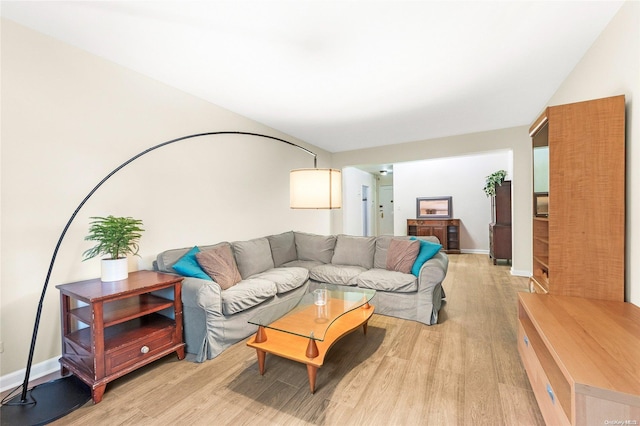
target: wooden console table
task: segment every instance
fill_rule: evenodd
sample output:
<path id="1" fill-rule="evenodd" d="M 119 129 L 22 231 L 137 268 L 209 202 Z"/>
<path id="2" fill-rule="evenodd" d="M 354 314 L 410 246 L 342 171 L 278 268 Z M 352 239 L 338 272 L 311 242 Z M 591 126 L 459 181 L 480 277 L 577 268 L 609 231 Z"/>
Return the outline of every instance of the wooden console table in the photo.
<path id="1" fill-rule="evenodd" d="M 181 293 L 182 277 L 149 271 L 130 272 L 128 279 L 106 283 L 96 279 L 55 286 L 61 294 L 62 350 L 61 362 L 63 376 L 69 371 L 92 388 L 93 403 L 99 403 L 102 399 L 107 383 L 112 381 L 138 368 L 173 352 L 177 353 L 179 360 L 185 357 L 182 328 L 182 312 Z M 158 291 L 172 293 L 173 300 L 159 295 Z M 159 314 L 164 310 L 168 310 L 174 318 Z M 73 298 L 85 304 L 72 303 Z"/>
<path id="2" fill-rule="evenodd" d="M 444 251 L 449 254 L 453 253 L 460 254 L 460 243 L 459 239 L 460 219 L 407 219 L 407 235 L 414 236 L 434 236 L 439 239 Z"/>
<path id="3" fill-rule="evenodd" d="M 567 296 L 520 293 L 518 307 L 518 349 L 537 401 L 546 423 L 550 425 L 579 425 L 640 424 L 640 308 L 630 303 Z"/>

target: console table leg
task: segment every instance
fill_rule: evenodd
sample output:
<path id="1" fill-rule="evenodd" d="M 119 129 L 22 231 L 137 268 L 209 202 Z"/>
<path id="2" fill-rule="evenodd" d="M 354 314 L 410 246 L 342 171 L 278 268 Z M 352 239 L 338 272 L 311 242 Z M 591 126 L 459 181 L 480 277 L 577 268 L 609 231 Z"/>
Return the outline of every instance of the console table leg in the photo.
<path id="1" fill-rule="evenodd" d="M 311 393 L 314 394 L 315 392 L 315 386 L 317 374 L 318 367 L 317 367 L 307 364 L 307 368 L 309 381 L 310 389 Z"/>
<path id="2" fill-rule="evenodd" d="M 265 369 L 265 364 L 266 352 L 256 349 L 258 361 L 259 371 L 261 375 L 264 375 Z"/>

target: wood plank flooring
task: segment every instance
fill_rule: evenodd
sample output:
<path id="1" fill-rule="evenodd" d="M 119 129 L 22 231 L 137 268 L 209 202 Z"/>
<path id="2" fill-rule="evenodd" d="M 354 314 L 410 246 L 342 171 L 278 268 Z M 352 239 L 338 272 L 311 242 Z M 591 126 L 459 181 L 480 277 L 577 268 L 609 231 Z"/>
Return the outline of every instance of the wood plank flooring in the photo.
<path id="1" fill-rule="evenodd" d="M 358 330 L 340 340 L 331 350 L 318 374 L 315 394 L 310 394 L 305 365 L 267 355 L 265 376 L 259 376 L 255 351 L 240 342 L 215 359 L 200 364 L 179 360 L 172 355 L 107 385 L 103 401 L 96 405 L 89 403 L 53 424 L 64 425 L 356 425 L 538 425 L 544 424 L 517 352 L 516 343 L 516 293 L 527 289 L 527 279 L 511 276 L 507 265 L 494 266 L 487 255 L 463 254 L 450 256 L 449 272 L 443 285 L 448 300 L 441 310 L 439 324 L 432 326 L 375 314 L 369 323 L 367 336 Z"/>

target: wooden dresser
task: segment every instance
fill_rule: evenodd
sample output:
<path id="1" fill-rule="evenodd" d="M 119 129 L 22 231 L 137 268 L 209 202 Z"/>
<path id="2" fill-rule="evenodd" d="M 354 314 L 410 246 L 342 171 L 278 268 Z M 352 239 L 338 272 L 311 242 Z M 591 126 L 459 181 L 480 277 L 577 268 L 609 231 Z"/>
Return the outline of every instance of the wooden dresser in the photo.
<path id="1" fill-rule="evenodd" d="M 439 239 L 444 251 L 449 254 L 453 253 L 460 254 L 460 243 L 459 239 L 460 219 L 407 219 L 407 234 L 411 236 L 434 236 Z"/>
<path id="2" fill-rule="evenodd" d="M 153 361 L 173 352 L 177 353 L 179 360 L 185 357 L 182 328 L 182 312 L 181 293 L 182 277 L 149 271 L 130 272 L 128 279 L 106 283 L 96 279 L 55 286 L 61 293 L 62 353 L 60 360 L 63 375 L 70 371 L 92 388 L 93 403 L 101 402 L 107 383 Z"/>
<path id="3" fill-rule="evenodd" d="M 583 425 L 640 424 L 640 308 L 630 303 L 590 299 L 578 297 L 520 293 L 518 307 L 518 349 L 542 414 L 547 425 Z"/>

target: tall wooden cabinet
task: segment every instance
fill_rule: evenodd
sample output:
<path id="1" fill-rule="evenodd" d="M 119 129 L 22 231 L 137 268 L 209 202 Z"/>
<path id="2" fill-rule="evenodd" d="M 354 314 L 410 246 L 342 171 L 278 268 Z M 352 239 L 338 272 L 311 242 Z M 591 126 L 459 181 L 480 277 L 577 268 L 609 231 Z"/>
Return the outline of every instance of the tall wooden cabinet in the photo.
<path id="1" fill-rule="evenodd" d="M 536 200 L 546 199 L 546 194 L 534 193 L 533 244 L 533 274 L 530 285 L 535 292 L 617 301 L 624 301 L 625 221 L 625 100 L 623 95 L 607 98 L 550 107 L 537 119 L 530 129 L 534 150 L 548 150 L 547 166 L 535 163 L 541 156 L 534 152 L 534 181 L 548 181 L 548 208 L 536 210 Z"/>
<path id="2" fill-rule="evenodd" d="M 501 259 L 512 260 L 512 230 L 511 207 L 511 181 L 504 181 L 500 186 L 496 187 L 496 194 L 491 200 L 492 221 L 489 226 L 490 256 L 493 260 L 494 266 L 497 259 Z"/>

